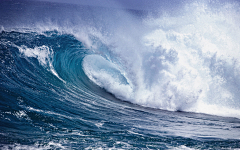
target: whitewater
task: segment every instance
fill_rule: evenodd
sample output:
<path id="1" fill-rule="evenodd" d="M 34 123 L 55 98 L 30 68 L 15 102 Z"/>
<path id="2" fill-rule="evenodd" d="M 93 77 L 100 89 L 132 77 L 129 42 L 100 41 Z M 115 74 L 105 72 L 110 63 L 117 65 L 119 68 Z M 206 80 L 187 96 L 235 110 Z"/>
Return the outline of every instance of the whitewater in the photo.
<path id="1" fill-rule="evenodd" d="M 0 149 L 240 149 L 240 19 L 240 3 L 236 1 L 202 1 L 186 0 L 180 2 L 176 1 L 119 1 L 68 1 L 42 0 L 37 1 L 25 0 L 3 0 L 0 5 L 0 119 Z"/>

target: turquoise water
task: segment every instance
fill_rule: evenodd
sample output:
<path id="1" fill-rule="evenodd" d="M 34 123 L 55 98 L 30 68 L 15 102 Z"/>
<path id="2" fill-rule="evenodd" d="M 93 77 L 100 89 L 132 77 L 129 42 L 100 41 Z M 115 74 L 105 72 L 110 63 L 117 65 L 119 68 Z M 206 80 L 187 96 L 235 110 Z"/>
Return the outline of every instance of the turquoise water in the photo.
<path id="1" fill-rule="evenodd" d="M 2 1 L 1 7 L 0 55 L 1 64 L 0 82 L 0 149 L 7 149 L 235 149 L 240 148 L 240 106 L 239 99 L 240 81 L 239 42 L 240 30 L 238 25 L 239 17 L 239 4 L 235 2 L 222 3 L 218 2 L 204 3 L 194 2 L 184 3 L 178 6 L 174 6 L 175 10 L 170 9 L 162 10 L 135 10 L 66 4 L 28 1 Z"/>

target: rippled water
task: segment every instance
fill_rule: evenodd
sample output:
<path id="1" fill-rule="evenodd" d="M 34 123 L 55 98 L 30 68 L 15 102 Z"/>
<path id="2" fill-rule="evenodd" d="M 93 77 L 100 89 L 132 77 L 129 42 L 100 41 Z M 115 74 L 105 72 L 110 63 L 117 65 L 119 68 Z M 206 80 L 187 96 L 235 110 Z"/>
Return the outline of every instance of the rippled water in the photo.
<path id="1" fill-rule="evenodd" d="M 208 2 L 191 2 L 173 5 L 174 10 L 169 8 L 171 2 L 164 5 L 156 4 L 162 9 L 131 10 L 125 8 L 118 3 L 113 4 L 117 7 L 103 7 L 34 1 L 3 1 L 0 6 L 1 10 L 0 57 L 0 149 L 7 149 L 235 149 L 240 148 L 240 109 L 239 96 L 240 85 L 239 38 L 240 34 L 239 21 L 239 4 L 233 1 L 228 3 L 216 1 Z"/>

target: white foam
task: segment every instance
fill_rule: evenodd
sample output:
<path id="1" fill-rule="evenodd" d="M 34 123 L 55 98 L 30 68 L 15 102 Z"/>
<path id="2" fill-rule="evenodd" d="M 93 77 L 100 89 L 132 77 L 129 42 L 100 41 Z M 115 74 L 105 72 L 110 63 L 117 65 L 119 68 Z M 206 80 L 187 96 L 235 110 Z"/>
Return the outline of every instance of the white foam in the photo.
<path id="1" fill-rule="evenodd" d="M 84 58 L 83 63 L 83 68 L 86 74 L 94 83 L 110 92 L 116 96 L 118 98 L 126 100 L 127 99 L 131 99 L 132 94 L 133 90 L 130 84 L 128 83 L 126 78 L 114 64 L 108 61 L 102 57 L 98 55 L 88 55 Z"/>
<path id="2" fill-rule="evenodd" d="M 31 150 L 38 150 L 53 149 L 69 149 L 69 147 L 65 146 L 64 147 L 61 143 L 57 143 L 53 141 L 51 141 L 46 144 L 47 145 L 42 146 L 42 144 L 35 143 L 34 145 L 27 145 L 15 144 L 9 145 L 5 144 L 7 145 L 2 145 L 1 149 L 6 150 L 11 149 L 20 150 L 24 149 Z"/>
<path id="3" fill-rule="evenodd" d="M 52 55 L 52 51 L 50 51 L 50 49 L 46 46 L 44 45 L 39 47 L 29 48 L 27 46 L 23 45 L 19 47 L 18 47 L 20 52 L 26 56 L 27 57 L 32 57 L 37 58 L 40 64 L 44 66 L 48 66 L 47 65 L 49 62 Z"/>
<path id="4" fill-rule="evenodd" d="M 65 83 L 66 83 L 63 79 L 59 77 L 59 76 L 55 70 L 52 64 L 53 52 L 49 47 L 44 45 L 37 47 L 37 46 L 33 48 L 28 48 L 27 46 L 23 45 L 21 46 L 15 46 L 19 49 L 20 53 L 21 53 L 26 57 L 32 57 L 37 59 L 40 64 L 50 70 L 52 73 L 53 74 L 59 79 Z"/>
<path id="5" fill-rule="evenodd" d="M 95 83 L 101 87 L 114 94 L 119 98 L 145 106 L 170 110 L 177 110 L 198 112 L 219 115 L 237 116 L 237 111 L 240 107 L 239 99 L 240 95 L 239 91 L 240 83 L 240 29 L 239 4 L 234 2 L 214 3 L 203 1 L 205 2 L 190 2 L 178 7 L 182 9 L 171 10 L 171 14 L 162 10 L 159 11 L 161 15 L 150 15 L 142 20 L 138 19 L 130 14 L 121 10 L 117 10 L 111 14 L 104 12 L 90 14 L 97 18 L 101 18 L 96 26 L 91 22 L 86 24 L 86 19 L 79 19 L 79 25 L 67 25 L 62 26 L 49 22 L 49 25 L 39 23 L 38 28 L 43 31 L 52 30 L 57 30 L 60 34 L 62 31 L 72 34 L 79 40 L 85 43 L 85 46 L 97 54 L 102 55 L 104 58 L 88 59 L 84 60 L 84 70 L 89 78 Z M 105 65 L 111 68 L 117 68 L 127 80 L 129 85 L 123 84 L 112 74 L 103 69 L 97 69 L 93 67 L 99 60 Z M 47 63 L 45 52 L 40 52 L 39 48 L 31 49 L 39 54 L 32 53 L 23 48 L 29 56 L 37 58 L 41 64 Z M 106 55 L 94 40 L 98 40 L 109 48 L 108 50 L 111 55 Z M 120 63 L 120 67 L 114 67 L 104 61 L 114 64 Z M 93 41 L 92 37 L 96 37 Z"/>
<path id="6" fill-rule="evenodd" d="M 189 111 L 195 109 L 194 111 L 204 113 L 225 116 L 230 116 L 239 117 L 239 104 L 238 102 L 239 92 L 236 92 L 240 85 L 233 85 L 240 83 L 232 81 L 232 79 L 238 81 L 240 73 L 239 61 L 238 59 L 240 55 L 240 39 L 235 37 L 240 36 L 240 27 L 234 22 L 239 20 L 239 16 L 235 14 L 238 9 L 233 5 L 225 5 L 217 11 L 209 7 L 204 3 L 195 3 L 186 5 L 184 14 L 176 17 L 166 16 L 162 16 L 159 18 L 152 18 L 146 21 L 147 24 L 151 26 L 160 26 L 144 37 L 146 45 L 157 49 L 159 46 L 168 51 L 172 49 L 178 54 L 176 58 L 178 63 L 174 64 L 169 64 L 168 69 L 159 69 L 160 72 L 167 72 L 168 75 L 161 76 L 161 74 L 155 79 L 162 82 L 155 86 L 148 92 L 149 94 L 148 101 L 138 100 L 149 107 L 157 107 L 170 110 L 180 109 L 185 111 Z M 231 73 L 230 70 L 234 71 L 234 74 Z"/>
<path id="7" fill-rule="evenodd" d="M 111 39 L 102 36 L 98 36 L 100 40 L 104 41 L 108 40 L 107 45 L 112 47 L 110 50 L 117 59 L 121 59 L 121 64 L 125 70 L 125 75 L 132 84 L 132 90 L 130 98 L 127 96 L 124 97 L 125 100 L 145 106 L 170 110 L 177 110 L 198 112 L 224 116 L 230 116 L 239 117 L 239 111 L 237 111 L 240 107 L 239 103 L 240 71 L 240 31 L 239 22 L 240 18 L 238 14 L 239 10 L 239 5 L 226 3 L 214 6 L 206 2 L 193 2 L 185 5 L 181 12 L 175 12 L 173 15 L 167 14 L 156 16 L 149 15 L 142 23 L 130 16 L 123 14 L 123 18 L 129 18 L 122 22 L 117 22 L 115 31 L 113 31 Z M 128 95 L 128 91 L 127 87 L 115 88 L 119 84 L 114 77 L 104 71 L 99 70 L 96 72 L 93 68 L 85 72 L 96 84 L 106 88 L 110 93 L 122 93 L 119 95 Z M 122 25 L 124 24 L 128 23 L 129 26 Z M 89 63 L 89 66 L 83 68 L 91 68 Z"/>

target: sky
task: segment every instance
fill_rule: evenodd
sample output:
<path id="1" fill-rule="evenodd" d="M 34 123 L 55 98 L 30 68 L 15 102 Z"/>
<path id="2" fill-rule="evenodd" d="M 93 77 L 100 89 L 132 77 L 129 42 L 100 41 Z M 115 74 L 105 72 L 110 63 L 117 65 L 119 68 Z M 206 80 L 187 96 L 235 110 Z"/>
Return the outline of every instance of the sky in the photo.
<path id="1" fill-rule="evenodd" d="M 174 0 L 38 0 L 40 1 L 44 1 L 61 3 L 78 4 L 83 5 L 98 6 L 105 7 L 120 8 L 135 9 L 142 10 L 159 9 L 157 8 L 161 6 L 164 7 L 174 7 L 178 5 L 184 1 Z"/>

